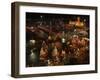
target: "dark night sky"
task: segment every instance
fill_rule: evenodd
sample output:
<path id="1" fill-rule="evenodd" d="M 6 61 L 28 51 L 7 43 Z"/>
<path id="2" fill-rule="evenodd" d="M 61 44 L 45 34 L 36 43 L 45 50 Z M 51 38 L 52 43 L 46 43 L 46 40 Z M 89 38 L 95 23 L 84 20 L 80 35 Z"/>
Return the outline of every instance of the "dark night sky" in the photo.
<path id="1" fill-rule="evenodd" d="M 82 22 L 85 18 L 86 20 L 86 24 L 90 25 L 89 24 L 89 15 L 75 15 L 71 14 L 73 15 L 69 14 L 59 14 L 45 13 L 34 13 L 26 12 L 26 21 L 31 22 L 40 21 L 41 20 L 41 16 L 42 16 L 42 20 L 47 21 L 49 21 L 55 19 L 55 20 L 60 19 L 61 21 L 61 18 L 64 22 L 68 22 L 70 20 L 75 21 L 77 18 L 78 17 L 82 18 L 81 19 Z"/>
<path id="2" fill-rule="evenodd" d="M 29 19 L 40 19 L 40 16 L 44 16 L 44 18 L 52 19 L 53 18 L 57 18 L 55 19 L 60 18 L 71 19 L 73 19 L 71 20 L 76 19 L 77 16 L 78 18 L 78 16 L 82 18 L 80 19 L 85 19 L 89 20 L 89 15 L 77 15 L 63 14 L 58 14 L 44 13 L 32 13 L 26 12 L 26 18 Z"/>

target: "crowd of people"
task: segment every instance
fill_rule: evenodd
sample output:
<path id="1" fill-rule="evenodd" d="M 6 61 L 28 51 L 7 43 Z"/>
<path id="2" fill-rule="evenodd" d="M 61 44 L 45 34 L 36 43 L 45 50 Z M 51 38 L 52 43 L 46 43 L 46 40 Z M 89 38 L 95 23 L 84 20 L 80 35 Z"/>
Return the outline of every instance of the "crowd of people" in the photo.
<path id="1" fill-rule="evenodd" d="M 54 19 L 46 21 L 44 20 L 43 22 L 43 20 L 35 22 L 35 24 L 30 26 L 27 25 L 26 28 L 26 65 L 27 67 L 42 66 L 49 66 L 66 65 L 72 65 L 85 64 L 89 64 L 89 25 L 86 25 L 86 21 L 84 20 L 82 21 L 80 17 L 77 17 L 76 20 L 72 21 L 68 21 L 67 23 L 62 19 Z M 36 24 L 38 23 L 39 25 Z"/>

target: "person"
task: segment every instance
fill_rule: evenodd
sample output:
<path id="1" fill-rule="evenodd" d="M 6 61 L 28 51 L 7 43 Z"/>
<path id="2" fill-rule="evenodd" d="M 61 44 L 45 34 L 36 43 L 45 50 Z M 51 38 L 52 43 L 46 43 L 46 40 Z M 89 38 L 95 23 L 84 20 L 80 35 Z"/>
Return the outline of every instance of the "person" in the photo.
<path id="1" fill-rule="evenodd" d="M 44 40 L 43 42 L 40 50 L 40 65 L 45 66 L 47 65 L 48 55 L 48 49 L 46 44 Z"/>

